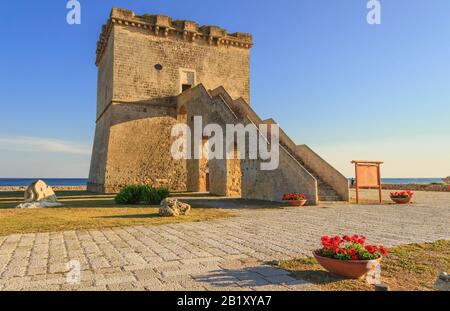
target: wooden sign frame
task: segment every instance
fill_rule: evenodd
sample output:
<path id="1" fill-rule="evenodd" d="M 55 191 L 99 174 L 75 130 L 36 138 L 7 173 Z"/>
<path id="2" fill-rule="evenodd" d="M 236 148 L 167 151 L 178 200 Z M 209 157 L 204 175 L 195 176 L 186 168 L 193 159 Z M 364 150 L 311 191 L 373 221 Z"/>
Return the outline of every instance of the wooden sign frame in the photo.
<path id="1" fill-rule="evenodd" d="M 356 201 L 359 205 L 359 189 L 369 189 L 378 188 L 379 194 L 379 199 L 380 205 L 382 202 L 382 194 L 381 171 L 381 165 L 385 162 L 379 161 L 365 161 L 355 160 L 350 163 L 355 164 L 356 193 Z"/>

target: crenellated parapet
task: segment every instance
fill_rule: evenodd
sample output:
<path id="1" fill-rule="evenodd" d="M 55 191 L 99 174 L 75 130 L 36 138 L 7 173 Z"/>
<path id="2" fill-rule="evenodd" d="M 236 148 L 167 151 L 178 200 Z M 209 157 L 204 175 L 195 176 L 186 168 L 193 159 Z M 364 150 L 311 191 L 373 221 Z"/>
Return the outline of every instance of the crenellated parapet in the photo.
<path id="1" fill-rule="evenodd" d="M 227 30 L 217 26 L 201 26 L 196 22 L 185 20 L 174 20 L 170 17 L 162 15 L 156 15 L 146 14 L 141 16 L 136 14 L 132 11 L 118 8 L 113 8 L 108 21 L 102 28 L 100 38 L 97 44 L 96 59 L 97 66 L 102 57 L 111 31 L 116 24 L 130 27 L 134 27 L 142 29 L 152 35 L 164 37 L 174 36 L 186 41 L 196 43 L 204 43 L 217 46 L 223 45 L 232 46 L 239 48 L 250 49 L 253 44 L 252 34 L 238 33 L 227 34 Z"/>

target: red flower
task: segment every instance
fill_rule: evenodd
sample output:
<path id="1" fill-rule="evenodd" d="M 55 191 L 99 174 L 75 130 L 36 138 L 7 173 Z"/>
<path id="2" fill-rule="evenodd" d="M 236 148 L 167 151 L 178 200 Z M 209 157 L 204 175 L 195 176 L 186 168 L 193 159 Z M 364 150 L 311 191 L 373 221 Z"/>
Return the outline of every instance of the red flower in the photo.
<path id="1" fill-rule="evenodd" d="M 340 248 L 338 243 L 332 243 L 331 247 L 333 250 L 333 251 L 337 252 L 339 248 Z"/>
<path id="2" fill-rule="evenodd" d="M 327 236 L 323 236 L 321 239 L 321 241 L 328 241 L 331 239 Z"/>
<path id="3" fill-rule="evenodd" d="M 289 193 L 287 193 L 283 195 L 283 200 L 296 201 L 296 200 L 299 201 L 306 200 L 306 196 L 303 194 Z"/>
<path id="4" fill-rule="evenodd" d="M 372 253 L 372 254 L 376 252 L 377 248 L 373 246 L 368 245 L 368 246 L 365 247 L 365 248 L 368 252 Z"/>
<path id="5" fill-rule="evenodd" d="M 379 248 L 380 252 L 384 255 L 388 254 L 388 252 L 385 248 L 384 246 L 379 246 Z"/>
<path id="6" fill-rule="evenodd" d="M 345 234 L 342 238 L 339 236 L 333 236 L 335 237 L 325 236 L 321 237 L 323 248 L 323 253 L 326 257 L 343 260 L 361 260 L 376 259 L 380 257 L 380 255 L 385 255 L 389 252 L 382 246 L 365 245 L 366 241 L 366 237 L 363 235 L 360 236 L 355 234 L 351 236 Z M 364 248 L 364 251 L 361 251 L 361 248 Z"/>
<path id="7" fill-rule="evenodd" d="M 356 255 L 357 253 L 357 251 L 353 249 L 349 249 L 351 250 L 347 250 L 347 253 L 350 255 Z"/>
<path id="8" fill-rule="evenodd" d="M 341 238 L 339 236 L 335 236 L 334 239 L 335 242 L 340 243 L 341 242 Z"/>

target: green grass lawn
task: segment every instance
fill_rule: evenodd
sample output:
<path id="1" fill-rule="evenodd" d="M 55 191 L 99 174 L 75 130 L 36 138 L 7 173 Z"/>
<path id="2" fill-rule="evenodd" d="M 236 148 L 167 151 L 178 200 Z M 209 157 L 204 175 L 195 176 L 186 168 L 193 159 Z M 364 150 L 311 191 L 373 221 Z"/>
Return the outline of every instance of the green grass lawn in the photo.
<path id="1" fill-rule="evenodd" d="M 382 282 L 390 286 L 391 290 L 398 291 L 431 291 L 435 290 L 435 283 L 440 273 L 450 271 L 450 241 L 438 241 L 434 243 L 415 244 L 396 247 L 389 249 L 389 254 L 382 260 Z M 310 257 L 281 262 L 280 267 L 291 272 L 293 276 L 310 282 L 316 285 L 323 290 L 328 291 L 367 291 L 374 290 L 373 286 L 369 286 L 363 279 L 359 280 L 346 280 L 329 273 L 321 267 L 314 258 Z"/>
<path id="2" fill-rule="evenodd" d="M 192 206 L 192 211 L 189 216 L 171 217 L 162 217 L 158 216 L 159 207 L 142 205 L 115 205 L 113 196 L 92 194 L 82 191 L 75 191 L 71 192 L 57 192 L 58 199 L 65 206 L 56 208 L 34 209 L 15 209 L 14 207 L 23 202 L 23 192 L 0 192 L 0 236 L 21 233 L 33 233 L 105 228 L 144 225 L 157 225 L 187 222 L 196 222 L 234 216 L 230 211 L 214 208 L 208 208 L 204 206 Z"/>

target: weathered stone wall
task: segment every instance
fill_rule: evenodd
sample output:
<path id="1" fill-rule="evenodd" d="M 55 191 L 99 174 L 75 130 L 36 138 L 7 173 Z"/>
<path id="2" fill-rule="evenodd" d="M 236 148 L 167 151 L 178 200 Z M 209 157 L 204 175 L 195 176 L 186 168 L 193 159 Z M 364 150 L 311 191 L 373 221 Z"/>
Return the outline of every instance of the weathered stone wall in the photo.
<path id="1" fill-rule="evenodd" d="M 90 170 L 88 184 L 88 190 L 93 192 L 97 192 L 101 193 L 105 191 L 104 188 L 106 171 L 106 167 L 108 155 L 108 151 L 110 134 L 111 110 L 107 109 L 102 117 L 97 121 L 95 133 L 93 149 L 91 160 Z"/>
<path id="2" fill-rule="evenodd" d="M 168 102 L 164 105 L 160 105 L 144 103 L 113 103 L 112 108 L 112 113 L 107 162 L 107 170 L 105 180 L 105 192 L 109 193 L 116 192 L 126 185 L 135 184 L 148 184 L 156 187 L 164 186 L 174 190 L 186 190 L 186 160 L 173 160 L 170 150 L 174 140 L 171 136 L 171 130 L 173 125 L 177 124 L 175 107 Z"/>
<path id="3" fill-rule="evenodd" d="M 421 191 L 425 191 L 444 192 L 450 192 L 450 185 L 436 184 L 437 185 L 431 184 L 399 184 L 385 184 L 381 187 L 385 190 L 402 190 Z"/>
<path id="4" fill-rule="evenodd" d="M 180 69 L 187 69 L 195 71 L 196 77 L 196 82 L 204 84 L 207 89 L 212 89 L 222 85 L 226 88 L 233 97 L 243 97 L 250 103 L 250 50 L 227 46 L 212 46 L 204 42 L 191 42 L 181 40 L 174 36 L 164 37 L 155 36 L 140 28 L 122 26 L 115 26 L 115 47 L 114 54 L 115 58 L 114 77 L 114 98 L 119 101 L 137 101 L 152 98 L 162 98 L 170 96 L 175 96 L 181 93 L 180 76 Z M 158 64 L 162 65 L 162 70 L 157 70 L 154 66 Z"/>
<path id="5" fill-rule="evenodd" d="M 108 106 L 111 102 L 113 98 L 113 88 L 114 66 L 115 59 L 114 58 L 115 43 L 114 40 L 114 28 L 111 32 L 111 35 L 107 42 L 104 54 L 101 60 L 98 64 L 98 70 L 97 93 L 97 112 L 96 119 L 98 120 L 102 115 L 105 111 Z"/>
<path id="6" fill-rule="evenodd" d="M 242 187 L 240 193 L 243 198 L 273 201 L 281 201 L 283 194 L 289 192 L 306 193 L 310 204 L 317 204 L 317 182 L 286 150 L 280 149 L 280 163 L 279 168 L 273 171 L 263 171 L 259 168 L 263 160 L 240 160 L 239 168 L 236 167 L 237 162 L 233 160 L 223 160 L 215 159 L 209 161 L 211 193 L 218 195 L 236 196 L 236 186 Z M 225 125 L 238 123 L 249 124 L 249 119 L 238 119 L 220 97 L 211 98 L 203 86 L 199 85 L 195 88 L 184 93 L 178 97 L 178 107 L 185 106 L 188 112 L 188 120 L 197 115 L 202 115 L 204 124 L 214 123 L 220 125 L 225 133 Z M 188 170 L 188 176 L 198 176 L 200 169 L 199 161 L 191 160 L 191 164 Z M 226 150 L 226 141 L 224 143 L 223 149 Z M 187 122 L 192 126 L 191 121 Z"/>
<path id="7" fill-rule="evenodd" d="M 208 192 L 209 190 L 208 183 L 209 185 L 209 168 L 208 151 L 207 153 L 208 147 L 208 141 L 207 139 L 203 139 L 202 144 L 203 145 L 202 152 L 202 159 L 200 160 L 199 167 L 199 192 Z"/>
<path id="8" fill-rule="evenodd" d="M 227 160 L 227 174 L 228 178 L 227 182 L 228 196 L 233 197 L 242 197 L 242 178 L 241 161 L 238 157 L 238 151 L 236 145 L 233 154 L 233 158 Z"/>
<path id="9" fill-rule="evenodd" d="M 318 175 L 324 181 L 331 186 L 334 191 L 345 201 L 349 201 L 349 192 L 348 179 L 312 150 L 312 149 L 305 145 L 299 145 L 294 147 L 295 155 L 301 159 L 306 167 L 311 171 Z"/>
<path id="10" fill-rule="evenodd" d="M 132 11 L 113 9 L 110 20 L 104 27 L 98 44 L 97 55 L 98 74 L 97 123 L 88 187 L 90 191 L 101 192 L 116 192 L 127 184 L 150 184 L 154 186 L 167 186 L 172 190 L 187 190 L 189 183 L 197 183 L 199 179 L 195 175 L 193 180 L 187 180 L 187 162 L 173 160 L 170 151 L 174 139 L 170 136 L 171 127 L 177 123 L 177 115 L 173 100 L 181 91 L 181 70 L 192 70 L 195 74 L 195 84 L 202 83 L 208 88 L 214 88 L 221 85 L 225 86 L 232 96 L 250 100 L 250 58 L 251 36 L 243 34 L 228 35 L 218 27 L 199 27 L 196 23 L 185 21 L 173 21 L 168 17 L 152 15 L 136 16 Z M 189 36 L 180 35 L 179 29 L 185 29 Z M 203 180 L 207 176 L 203 173 Z"/>
<path id="11" fill-rule="evenodd" d="M 301 193 L 306 195 L 308 201 L 307 205 L 316 205 L 318 201 L 317 183 L 313 176 L 308 173 L 305 169 L 301 167 L 299 163 L 284 150 L 280 148 L 280 158 L 279 169 L 272 171 L 264 171 L 260 170 L 262 161 L 246 160 L 242 161 L 242 169 L 243 173 L 242 186 L 242 196 L 248 199 L 253 199 L 273 201 L 281 201 L 284 194 L 289 192 L 294 193 Z"/>
<path id="12" fill-rule="evenodd" d="M 263 171 L 260 169 L 262 160 L 245 160 L 241 161 L 241 167 L 242 177 L 241 181 L 242 197 L 250 199 L 256 199 L 276 201 L 280 201 L 284 193 L 291 192 L 306 194 L 309 204 L 315 205 L 318 201 L 318 189 L 317 180 L 284 148 L 280 148 L 280 160 L 279 169 L 272 171 Z M 256 125 L 264 123 L 260 117 L 242 99 L 234 100 L 231 98 L 224 88 L 220 87 L 211 92 L 212 96 L 217 96 L 226 103 L 241 120 L 239 121 L 245 125 L 251 123 Z"/>
<path id="13" fill-rule="evenodd" d="M 96 120 L 96 126 L 93 149 L 91 160 L 88 186 L 88 190 L 94 192 L 104 192 L 104 186 L 106 170 L 106 164 L 108 152 L 111 115 L 111 112 L 108 108 L 111 104 L 113 93 L 113 78 L 114 56 L 114 31 L 107 42 L 105 49 L 104 56 L 98 64 L 97 107 Z"/>

